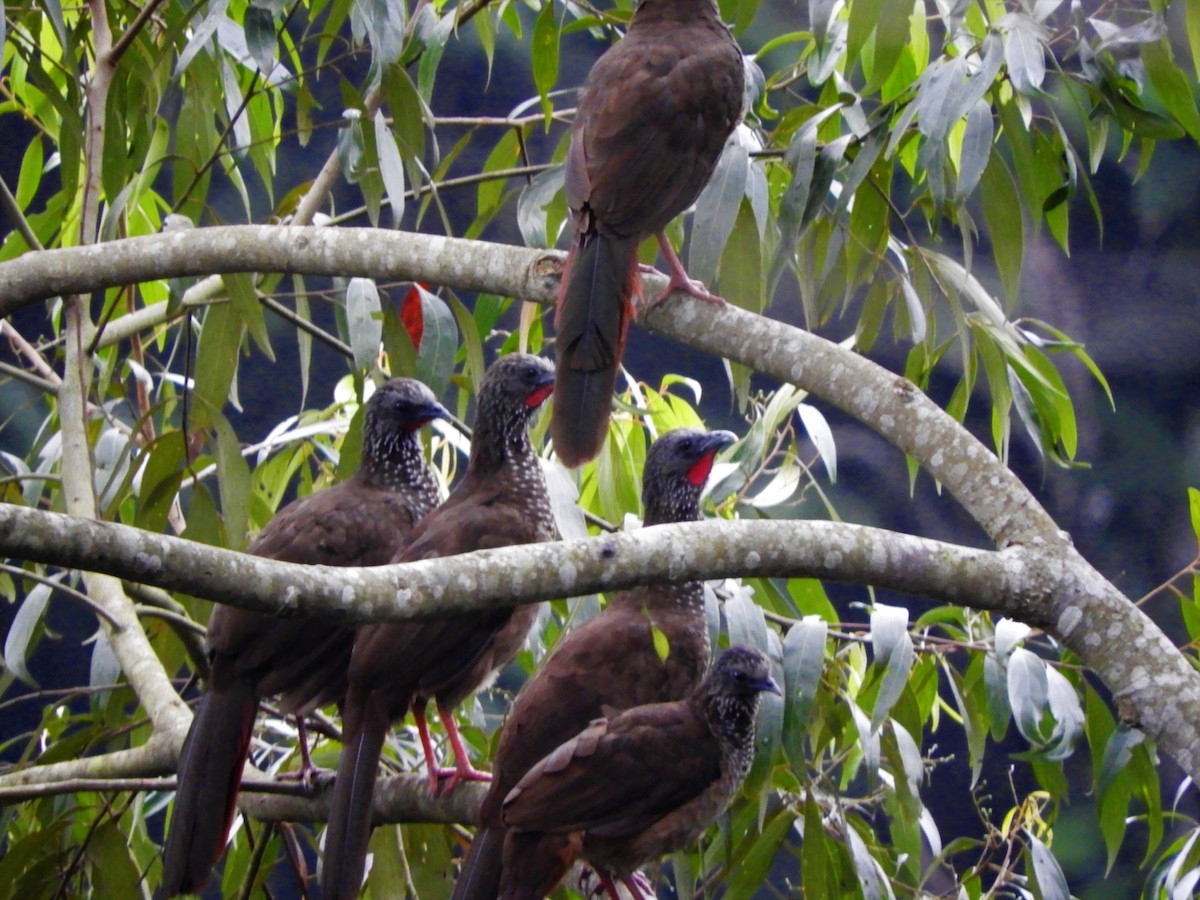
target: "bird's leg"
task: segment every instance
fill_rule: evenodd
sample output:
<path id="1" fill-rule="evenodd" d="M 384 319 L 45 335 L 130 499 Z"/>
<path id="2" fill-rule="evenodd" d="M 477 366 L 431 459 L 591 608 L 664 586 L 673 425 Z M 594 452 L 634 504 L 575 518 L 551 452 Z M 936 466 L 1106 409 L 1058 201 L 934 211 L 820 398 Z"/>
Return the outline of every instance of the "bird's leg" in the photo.
<path id="1" fill-rule="evenodd" d="M 651 305 L 657 304 L 676 291 L 681 291 L 703 301 L 723 304 L 725 299 L 710 292 L 698 281 L 691 279 L 664 233 L 658 232 L 656 237 L 663 255 L 667 262 L 669 280 L 667 286 Z"/>
<path id="2" fill-rule="evenodd" d="M 295 720 L 297 731 L 298 750 L 301 758 L 301 766 L 298 771 L 282 773 L 277 778 L 286 781 L 298 781 L 306 791 L 311 791 L 316 775 L 320 770 L 313 764 L 309 751 L 306 726 L 303 715 L 295 715 Z"/>
<path id="3" fill-rule="evenodd" d="M 425 756 L 431 795 L 435 797 L 439 794 L 441 778 L 453 776 L 456 770 L 443 768 L 438 765 L 437 760 L 429 733 L 425 712 L 425 703 L 418 699 L 413 706 L 413 714 L 418 732 Z"/>
<path id="4" fill-rule="evenodd" d="M 296 715 L 298 747 L 301 758 L 301 767 L 298 778 L 306 790 L 310 790 L 317 770 L 312 761 L 309 750 L 306 727 L 303 715 Z"/>
<path id="5" fill-rule="evenodd" d="M 604 890 L 609 896 L 611 900 L 622 900 L 619 890 L 607 872 L 598 868 L 594 870 Z"/>
<path id="6" fill-rule="evenodd" d="M 451 711 L 438 704 L 438 710 L 455 754 L 455 769 L 447 771 L 448 781 L 443 792 L 448 794 L 454 790 L 460 780 L 491 781 L 492 777 L 490 773 L 477 770 L 470 764 L 470 759 Z"/>

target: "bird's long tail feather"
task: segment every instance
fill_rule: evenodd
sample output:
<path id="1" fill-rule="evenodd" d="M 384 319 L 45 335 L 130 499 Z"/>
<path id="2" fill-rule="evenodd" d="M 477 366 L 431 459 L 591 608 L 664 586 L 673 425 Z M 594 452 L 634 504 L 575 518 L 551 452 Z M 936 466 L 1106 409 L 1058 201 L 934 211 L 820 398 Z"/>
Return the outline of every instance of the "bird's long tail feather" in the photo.
<path id="1" fill-rule="evenodd" d="M 464 860 L 451 900 L 495 900 L 498 893 L 502 863 L 502 855 L 505 833 L 504 829 L 500 827 L 481 825 L 476 832 L 469 851 Z"/>
<path id="2" fill-rule="evenodd" d="M 339 763 L 325 836 L 321 880 L 323 900 L 353 900 L 359 896 L 372 824 L 372 800 L 381 750 L 390 722 L 384 700 L 374 693 L 367 693 L 364 699 L 348 695 L 343 715 L 345 743 Z"/>
<path id="3" fill-rule="evenodd" d="M 197 893 L 204 887 L 222 854 L 233 819 L 241 776 L 247 755 L 257 707 L 257 698 L 251 686 L 243 679 L 231 678 L 218 690 L 209 690 L 202 697 L 183 748 L 178 769 L 178 782 L 171 825 L 164 851 L 162 896 L 171 897 L 181 893 Z"/>
<path id="4" fill-rule="evenodd" d="M 576 466 L 596 456 L 602 446 L 610 415 L 612 397 L 632 310 L 632 296 L 637 268 L 637 240 L 594 233 L 583 235 L 573 249 L 563 276 L 556 318 L 556 341 L 557 361 L 551 430 L 557 455 L 567 466 Z"/>

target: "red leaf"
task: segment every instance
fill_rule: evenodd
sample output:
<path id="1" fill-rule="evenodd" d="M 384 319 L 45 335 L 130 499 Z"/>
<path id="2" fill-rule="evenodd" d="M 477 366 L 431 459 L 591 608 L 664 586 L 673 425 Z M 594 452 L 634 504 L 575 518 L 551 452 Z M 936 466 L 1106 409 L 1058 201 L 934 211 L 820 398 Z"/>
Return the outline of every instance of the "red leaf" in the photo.
<path id="1" fill-rule="evenodd" d="M 400 318 L 415 348 L 419 351 L 423 333 L 423 318 L 421 292 L 423 286 L 427 291 L 427 286 L 414 284 L 406 293 L 400 307 Z"/>

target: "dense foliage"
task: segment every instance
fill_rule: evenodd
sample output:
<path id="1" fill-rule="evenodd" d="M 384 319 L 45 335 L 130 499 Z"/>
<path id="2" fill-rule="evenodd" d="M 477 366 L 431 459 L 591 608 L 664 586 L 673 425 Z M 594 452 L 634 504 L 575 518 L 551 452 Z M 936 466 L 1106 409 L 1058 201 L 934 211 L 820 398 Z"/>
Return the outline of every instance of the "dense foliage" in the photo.
<path id="1" fill-rule="evenodd" d="M 1014 421 L 1033 435 L 1049 464 L 1074 464 L 1077 415 L 1056 363 L 1067 353 L 1103 375 L 1055 323 L 1019 318 L 1023 254 L 1043 233 L 1068 250 L 1068 203 L 1078 195 L 1101 213 L 1088 178 L 1104 158 L 1132 156 L 1143 171 L 1161 140 L 1200 139 L 1194 70 L 1200 62 L 1200 3 L 1146 9 L 1012 0 L 725 2 L 720 7 L 748 55 L 747 111 L 694 213 L 673 227 L 693 273 L 742 309 L 783 315 L 816 330 L 840 315 L 856 322 L 843 350 L 867 355 L 886 332 L 908 349 L 903 375 L 925 388 L 936 370 L 955 373 L 945 410 L 962 422 L 972 401 L 990 407 L 989 442 L 1004 459 Z M 553 247 L 565 226 L 561 168 L 581 56 L 618 37 L 631 9 L 543 1 L 149 0 L 143 5 L 9 0 L 1 26 L 0 128 L 21 141 L 0 200 L 14 226 L 0 247 L 0 264 L 44 250 L 232 222 L 378 226 Z M 1068 896 L 1067 879 L 1053 852 L 1057 817 L 1071 792 L 1092 794 L 1109 866 L 1131 847 L 1142 860 L 1146 896 L 1185 897 L 1200 880 L 1200 826 L 1164 800 L 1154 743 L 1112 711 L 1110 692 L 1047 632 L 979 610 L 944 605 L 916 614 L 861 593 L 867 612 L 838 608 L 817 580 L 746 578 L 712 586 L 711 630 L 770 651 L 787 700 L 763 708 L 759 755 L 742 798 L 699 847 L 670 859 L 669 875 L 679 896 Z M 237 550 L 292 495 L 312 491 L 353 469 L 361 395 L 384 372 L 418 375 L 463 417 L 488 358 L 510 349 L 543 349 L 545 310 L 533 303 L 428 284 L 234 271 L 200 280 L 166 277 L 27 307 L 3 326 L 19 365 L 4 364 L 6 408 L 2 449 L 4 501 L 88 515 L 71 492 L 94 491 L 96 516 Z M 1 809 L 0 896 L 149 896 L 160 872 L 157 851 L 170 794 L 160 765 L 97 784 L 49 786 Z M 16 608 L 4 645 L 3 691 L 36 690 L 39 660 L 76 651 L 90 655 L 90 682 L 63 696 L 29 695 L 46 706 L 36 728 L 0 733 L 9 762 L 42 764 L 145 746 L 158 725 L 102 626 L 81 650 L 58 636 L 47 611 L 66 599 L 116 625 L 77 573 L 29 563 L 3 566 L 0 587 Z M 742 439 L 720 462 L 708 500 L 716 517 L 783 519 L 838 472 L 835 435 L 805 391 L 786 384 L 767 391 L 745 363 L 728 364 Z M 579 503 L 598 528 L 639 510 L 639 472 L 652 434 L 725 415 L 680 362 L 679 373 L 647 384 L 631 372 L 603 454 L 577 476 Z M 374 838 L 371 896 L 443 896 L 466 831 L 458 825 L 384 826 Z M 252 822 L 237 832 L 223 872 L 223 895 L 258 896 L 274 866 L 304 872 L 317 836 L 307 828 Z M 208 603 L 130 585 L 127 594 L 160 665 L 180 689 L 199 662 L 197 633 Z M 463 730 L 483 758 L 503 700 L 570 622 L 596 605 L 555 602 L 532 646 L 496 690 L 463 711 Z M 957 804 L 975 811 L 971 832 L 948 834 L 926 806 L 932 782 L 949 766 L 968 769 Z M 268 715 L 253 760 L 268 773 L 296 768 L 293 729 Z M 444 428 L 432 438 L 431 455 L 448 484 L 461 464 L 464 435 Z M 69 409 L 86 408 L 90 469 L 70 459 Z M 258 382 L 299 382 L 306 411 L 291 416 Z M 402 727 L 390 748 L 403 771 L 419 764 L 416 738 Z M 1190 640 L 1200 635 L 1200 600 L 1177 588 Z M 339 747 L 323 717 L 315 761 L 331 766 Z M 1070 785 L 1063 765 L 1085 755 L 1088 783 Z M 276 873 L 270 896 L 293 896 L 297 875 Z M 482 114 L 496 96 L 519 97 L 503 115 Z"/>

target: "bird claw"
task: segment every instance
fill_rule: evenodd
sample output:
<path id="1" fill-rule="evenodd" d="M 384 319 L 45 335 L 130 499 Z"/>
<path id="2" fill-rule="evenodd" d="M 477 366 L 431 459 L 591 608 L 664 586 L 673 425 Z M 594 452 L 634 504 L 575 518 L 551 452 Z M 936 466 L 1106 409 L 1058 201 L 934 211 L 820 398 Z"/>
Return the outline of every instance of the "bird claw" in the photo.
<path id="1" fill-rule="evenodd" d="M 456 789 L 460 781 L 472 781 L 489 782 L 493 779 L 491 773 L 474 769 L 468 762 L 452 768 L 447 768 L 436 766 L 429 766 L 429 776 L 431 793 L 432 797 L 448 796 Z"/>
<path id="2" fill-rule="evenodd" d="M 278 781 L 290 782 L 294 781 L 300 783 L 306 792 L 312 793 L 318 779 L 332 778 L 333 774 L 330 770 L 318 768 L 310 762 L 302 765 L 299 770 L 279 773 L 277 777 Z"/>
<path id="3" fill-rule="evenodd" d="M 651 308 L 664 300 L 676 291 L 685 293 L 699 300 L 722 305 L 726 302 L 723 298 L 710 292 L 701 282 L 690 278 L 670 243 L 661 232 L 657 236 L 661 251 L 668 264 L 668 283 L 664 290 L 646 308 Z"/>

